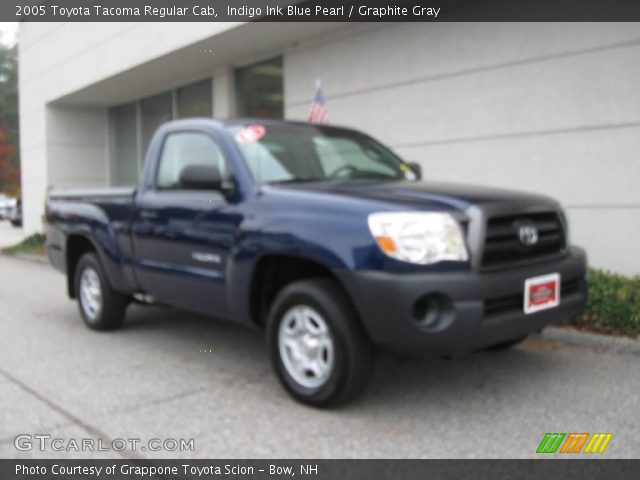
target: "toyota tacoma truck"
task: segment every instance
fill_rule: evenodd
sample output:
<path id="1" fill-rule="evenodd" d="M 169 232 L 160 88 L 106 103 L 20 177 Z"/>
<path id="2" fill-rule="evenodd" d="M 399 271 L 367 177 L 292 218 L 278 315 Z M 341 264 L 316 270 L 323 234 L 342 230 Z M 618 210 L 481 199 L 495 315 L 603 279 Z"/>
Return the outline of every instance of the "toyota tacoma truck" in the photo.
<path id="1" fill-rule="evenodd" d="M 348 400 L 364 386 L 375 347 L 402 353 L 456 356 L 483 349 L 508 348 L 546 325 L 576 316 L 584 307 L 587 289 L 585 252 L 569 243 L 567 220 L 558 202 L 543 196 L 506 190 L 422 181 L 419 165 L 407 163 L 375 139 L 351 129 L 282 121 L 190 119 L 170 122 L 159 128 L 150 142 L 139 184 L 135 189 L 58 190 L 50 192 L 47 205 L 47 252 L 53 266 L 66 273 L 68 297 L 78 300 L 80 314 L 90 329 L 103 330 L 121 327 L 128 304 L 133 301 L 169 305 L 264 329 L 273 367 L 282 385 L 296 400 L 315 406 L 329 406 Z"/>

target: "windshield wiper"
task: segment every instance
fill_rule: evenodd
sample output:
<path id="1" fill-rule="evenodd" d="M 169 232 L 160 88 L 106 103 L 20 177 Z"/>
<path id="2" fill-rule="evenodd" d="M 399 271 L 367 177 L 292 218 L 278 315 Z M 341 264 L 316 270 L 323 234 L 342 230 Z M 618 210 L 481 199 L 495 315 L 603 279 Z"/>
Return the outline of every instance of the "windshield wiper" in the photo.
<path id="1" fill-rule="evenodd" d="M 377 179 L 394 180 L 398 180 L 398 177 L 393 177 L 383 173 L 378 172 L 370 171 L 359 170 L 358 172 L 353 175 L 347 178 L 354 180 L 367 179 Z"/>
<path id="2" fill-rule="evenodd" d="M 298 183 L 312 182 L 316 181 L 320 181 L 323 179 L 318 178 L 308 177 L 306 178 L 294 178 L 282 180 L 267 182 L 268 185 L 291 184 Z"/>

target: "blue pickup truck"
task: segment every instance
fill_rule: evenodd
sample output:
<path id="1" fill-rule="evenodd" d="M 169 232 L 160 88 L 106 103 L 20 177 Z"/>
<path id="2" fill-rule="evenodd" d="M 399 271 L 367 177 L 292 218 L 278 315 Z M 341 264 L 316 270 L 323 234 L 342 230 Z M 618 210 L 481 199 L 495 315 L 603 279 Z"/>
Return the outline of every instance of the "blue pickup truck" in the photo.
<path id="1" fill-rule="evenodd" d="M 120 189 L 51 191 L 47 205 L 47 250 L 52 265 L 66 273 L 68 296 L 78 300 L 80 314 L 90 328 L 103 330 L 121 327 L 127 305 L 133 301 L 174 306 L 265 329 L 274 370 L 287 391 L 299 401 L 316 406 L 329 406 L 348 400 L 364 386 L 375 347 L 402 353 L 455 356 L 478 350 L 508 348 L 547 325 L 580 314 L 587 296 L 585 251 L 569 244 L 566 218 L 558 203 L 547 197 L 512 191 L 421 181 L 420 167 L 406 162 L 373 138 L 351 129 L 279 121 L 190 119 L 171 122 L 160 127 L 150 143 L 137 189 Z"/>

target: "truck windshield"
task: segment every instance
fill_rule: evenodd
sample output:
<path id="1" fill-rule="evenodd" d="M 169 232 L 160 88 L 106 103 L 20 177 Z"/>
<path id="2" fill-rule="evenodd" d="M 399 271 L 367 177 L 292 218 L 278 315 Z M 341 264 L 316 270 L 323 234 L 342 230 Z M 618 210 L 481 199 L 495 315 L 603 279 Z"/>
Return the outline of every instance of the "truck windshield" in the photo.
<path id="1" fill-rule="evenodd" d="M 247 165 L 257 183 L 292 183 L 309 181 L 373 179 L 389 180 L 406 179 L 415 179 L 415 175 L 409 166 L 388 149 L 368 136 L 350 130 L 312 125 L 254 125 L 229 126 L 229 130 L 244 156 Z"/>

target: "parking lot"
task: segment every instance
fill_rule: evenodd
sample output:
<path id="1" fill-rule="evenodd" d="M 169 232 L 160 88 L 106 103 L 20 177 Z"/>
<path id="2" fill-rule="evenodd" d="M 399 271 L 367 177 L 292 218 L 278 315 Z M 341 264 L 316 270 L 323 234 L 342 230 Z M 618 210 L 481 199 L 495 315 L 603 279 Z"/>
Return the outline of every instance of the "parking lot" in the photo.
<path id="1" fill-rule="evenodd" d="M 603 456 L 632 458 L 640 451 L 640 348 L 626 341 L 623 348 L 582 345 L 580 341 L 565 343 L 552 334 L 537 336 L 510 352 L 482 353 L 455 361 L 403 358 L 382 354 L 377 358 L 369 390 L 355 402 L 335 411 L 316 410 L 296 404 L 283 392 L 271 371 L 261 332 L 171 309 L 132 306 L 123 330 L 101 334 L 89 330 L 81 323 L 75 303 L 66 298 L 64 277 L 45 264 L 0 255 L 0 457 L 150 457 L 401 458 L 408 457 L 433 458 L 536 457 L 535 450 L 545 432 L 613 432 L 613 438 Z M 13 441 L 18 434 L 44 434 L 67 441 L 71 439 L 142 439 L 193 439 L 193 451 L 118 451 L 96 452 L 17 450 Z"/>

